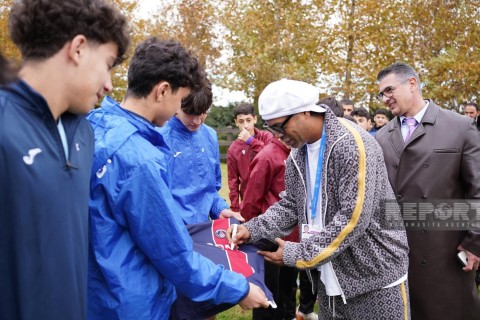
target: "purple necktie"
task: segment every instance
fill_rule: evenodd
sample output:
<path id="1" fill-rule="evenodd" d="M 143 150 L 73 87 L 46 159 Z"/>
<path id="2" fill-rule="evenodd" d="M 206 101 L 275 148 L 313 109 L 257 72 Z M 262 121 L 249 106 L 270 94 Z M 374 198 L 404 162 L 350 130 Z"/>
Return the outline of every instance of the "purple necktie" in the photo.
<path id="1" fill-rule="evenodd" d="M 418 124 L 417 120 L 414 118 L 404 118 L 403 122 L 408 126 L 408 131 L 404 139 L 405 144 L 409 139 L 416 128 Z"/>

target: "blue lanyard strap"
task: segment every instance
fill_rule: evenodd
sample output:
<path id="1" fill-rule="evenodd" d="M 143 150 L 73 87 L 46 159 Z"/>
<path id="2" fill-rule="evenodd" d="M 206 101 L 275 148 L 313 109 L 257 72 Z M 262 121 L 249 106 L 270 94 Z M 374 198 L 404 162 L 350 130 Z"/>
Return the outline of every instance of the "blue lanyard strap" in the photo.
<path id="1" fill-rule="evenodd" d="M 323 166 L 323 162 L 325 151 L 326 142 L 325 125 L 323 127 L 321 141 L 317 167 L 316 174 L 315 184 L 312 197 L 311 198 L 311 215 L 312 223 L 314 222 L 313 221 L 316 217 L 317 213 L 317 209 L 319 194 L 321 181 Z"/>

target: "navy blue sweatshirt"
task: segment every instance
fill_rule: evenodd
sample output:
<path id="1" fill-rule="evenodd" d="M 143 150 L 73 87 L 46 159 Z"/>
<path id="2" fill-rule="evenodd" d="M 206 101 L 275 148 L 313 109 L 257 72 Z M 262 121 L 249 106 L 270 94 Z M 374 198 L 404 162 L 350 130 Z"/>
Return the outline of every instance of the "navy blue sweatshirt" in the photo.
<path id="1" fill-rule="evenodd" d="M 24 82 L 20 81 L 7 88 L 0 88 L 0 319 L 86 319 L 87 262 L 88 256 L 88 211 L 89 183 L 93 153 L 93 132 L 85 117 L 66 113 L 61 116 L 69 147 L 69 159 L 66 158 L 56 123 L 44 98 L 37 93 Z"/>

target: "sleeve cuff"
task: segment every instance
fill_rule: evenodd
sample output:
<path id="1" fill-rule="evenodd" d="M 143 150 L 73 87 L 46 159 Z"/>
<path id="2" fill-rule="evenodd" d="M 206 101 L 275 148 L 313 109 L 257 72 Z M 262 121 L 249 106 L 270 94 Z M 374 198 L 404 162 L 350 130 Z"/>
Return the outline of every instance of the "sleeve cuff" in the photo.
<path id="1" fill-rule="evenodd" d="M 250 145 L 250 144 L 253 140 L 254 139 L 252 136 L 248 138 L 245 143 L 248 145 Z"/>

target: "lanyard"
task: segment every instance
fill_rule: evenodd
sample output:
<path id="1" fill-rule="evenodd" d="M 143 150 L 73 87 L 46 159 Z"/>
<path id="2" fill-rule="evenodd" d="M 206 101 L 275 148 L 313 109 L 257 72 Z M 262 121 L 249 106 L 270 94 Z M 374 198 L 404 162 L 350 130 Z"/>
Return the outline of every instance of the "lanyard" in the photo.
<path id="1" fill-rule="evenodd" d="M 318 202 L 321 179 L 323 167 L 323 160 L 325 152 L 326 139 L 325 128 L 325 124 L 323 127 L 321 141 L 317 167 L 316 174 L 315 184 L 312 197 L 311 198 L 311 215 L 312 223 L 315 218 L 316 218 L 317 210 L 317 206 Z"/>

